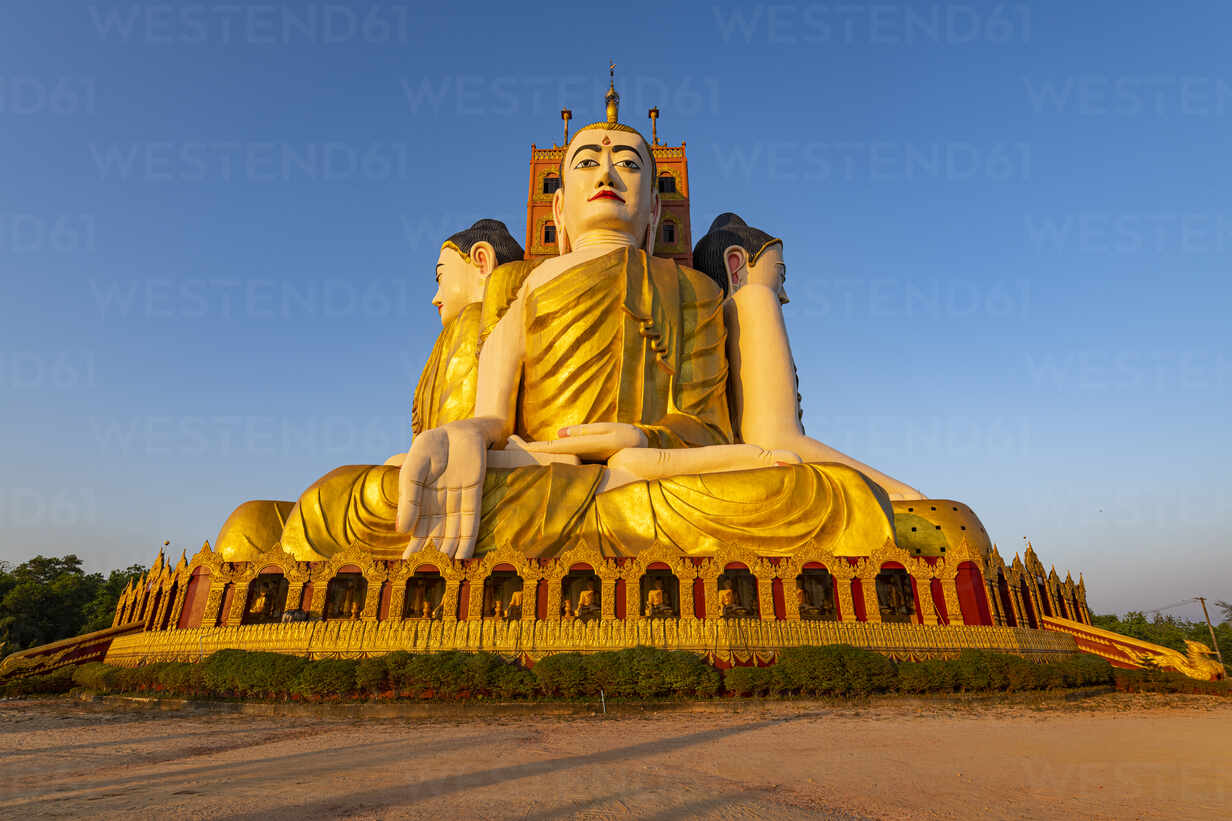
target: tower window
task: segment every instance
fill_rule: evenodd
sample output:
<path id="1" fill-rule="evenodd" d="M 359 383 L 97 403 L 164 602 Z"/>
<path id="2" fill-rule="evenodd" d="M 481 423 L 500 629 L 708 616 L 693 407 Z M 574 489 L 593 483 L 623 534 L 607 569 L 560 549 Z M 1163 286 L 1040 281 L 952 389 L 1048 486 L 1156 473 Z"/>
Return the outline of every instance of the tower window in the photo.
<path id="1" fill-rule="evenodd" d="M 560 187 L 561 183 L 561 179 L 557 176 L 552 175 L 544 177 L 542 185 L 542 193 L 546 195 L 554 194 Z"/>
<path id="2" fill-rule="evenodd" d="M 556 243 L 556 230 L 555 225 L 551 223 L 544 224 L 543 235 L 543 243 L 548 245 Z"/>
<path id="3" fill-rule="evenodd" d="M 672 175 L 665 174 L 658 177 L 658 192 L 661 194 L 672 194 L 676 193 L 676 180 Z"/>
<path id="4" fill-rule="evenodd" d="M 662 241 L 666 244 L 674 244 L 676 240 L 675 224 L 670 222 L 665 222 L 662 227 Z"/>

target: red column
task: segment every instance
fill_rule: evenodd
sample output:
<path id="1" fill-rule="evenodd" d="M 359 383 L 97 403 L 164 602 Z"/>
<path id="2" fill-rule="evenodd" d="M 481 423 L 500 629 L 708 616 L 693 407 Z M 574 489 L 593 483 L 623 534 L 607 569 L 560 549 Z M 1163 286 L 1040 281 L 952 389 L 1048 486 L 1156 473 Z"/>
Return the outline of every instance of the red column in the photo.
<path id="1" fill-rule="evenodd" d="M 863 622 L 867 622 L 867 615 L 862 584 L 860 579 L 852 579 L 851 584 L 851 590 L 853 603 L 853 607 L 857 621 Z"/>

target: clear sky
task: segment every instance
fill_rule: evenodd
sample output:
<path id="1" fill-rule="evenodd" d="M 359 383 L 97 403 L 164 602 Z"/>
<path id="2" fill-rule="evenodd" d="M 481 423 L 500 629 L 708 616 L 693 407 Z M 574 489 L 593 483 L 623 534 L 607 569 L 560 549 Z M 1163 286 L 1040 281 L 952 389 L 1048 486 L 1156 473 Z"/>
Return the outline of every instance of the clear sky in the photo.
<path id="1" fill-rule="evenodd" d="M 290 498 L 338 464 L 378 462 L 408 445 L 410 394 L 438 330 L 432 268 L 442 238 L 482 217 L 500 218 L 523 240 L 529 146 L 559 140 L 561 106 L 575 110 L 574 126 L 600 118 L 609 60 L 615 60 L 624 121 L 646 127 L 646 109 L 659 106 L 661 138 L 688 144 L 695 239 L 721 210 L 784 238 L 792 300 L 786 309 L 811 434 L 937 497 L 969 502 L 1008 559 L 1030 538 L 1046 563 L 1085 574 L 1093 610 L 1153 608 L 1199 594 L 1232 600 L 1229 400 L 1232 396 L 1232 48 L 1232 6 L 1222 2 L 613 3 L 577 4 L 338 2 L 169 3 L 120 0 L 8 0 L 0 13 L 0 561 L 75 551 L 94 570 L 150 561 L 165 538 L 191 555 L 246 498 Z"/>

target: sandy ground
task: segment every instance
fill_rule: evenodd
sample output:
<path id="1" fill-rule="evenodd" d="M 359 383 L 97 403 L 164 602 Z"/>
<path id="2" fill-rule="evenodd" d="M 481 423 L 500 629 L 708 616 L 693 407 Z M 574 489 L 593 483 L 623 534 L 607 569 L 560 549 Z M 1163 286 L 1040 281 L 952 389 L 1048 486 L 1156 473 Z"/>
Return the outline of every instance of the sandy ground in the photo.
<path id="1" fill-rule="evenodd" d="M 362 818 L 663 818 L 944 818 L 1216 818 L 1232 812 L 1232 701 L 1198 697 L 1106 695 L 1079 702 L 978 703 L 881 701 L 864 704 L 781 703 L 747 709 L 614 716 L 550 717 L 501 714 L 459 719 L 347 719 L 119 710 L 62 701 L 0 702 L 0 816 L 247 819 Z"/>

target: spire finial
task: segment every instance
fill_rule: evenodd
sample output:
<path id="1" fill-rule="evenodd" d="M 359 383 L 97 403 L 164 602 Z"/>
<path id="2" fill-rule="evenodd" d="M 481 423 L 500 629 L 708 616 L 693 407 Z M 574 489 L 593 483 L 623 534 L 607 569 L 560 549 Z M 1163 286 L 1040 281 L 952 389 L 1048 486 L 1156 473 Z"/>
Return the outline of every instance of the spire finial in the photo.
<path id="1" fill-rule="evenodd" d="M 605 96 L 606 110 L 606 120 L 609 125 L 617 124 L 618 118 L 618 109 L 620 97 L 614 88 L 614 75 L 615 63 L 610 61 L 609 70 L 610 79 L 609 86 L 609 90 Z"/>

